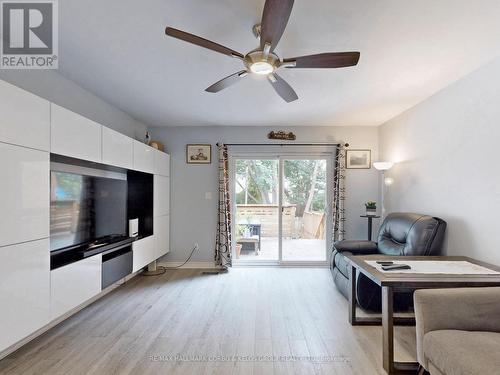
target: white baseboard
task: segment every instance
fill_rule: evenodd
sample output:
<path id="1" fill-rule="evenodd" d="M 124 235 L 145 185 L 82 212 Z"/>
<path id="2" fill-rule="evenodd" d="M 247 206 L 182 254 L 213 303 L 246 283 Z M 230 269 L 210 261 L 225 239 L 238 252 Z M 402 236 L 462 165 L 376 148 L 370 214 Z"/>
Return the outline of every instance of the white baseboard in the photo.
<path id="1" fill-rule="evenodd" d="M 212 269 L 216 268 L 215 264 L 212 260 L 212 262 L 189 262 L 181 267 L 178 268 L 187 269 L 208 269 L 206 268 Z M 158 261 L 157 264 L 164 267 L 169 268 L 176 267 L 183 263 L 181 262 L 172 262 Z"/>

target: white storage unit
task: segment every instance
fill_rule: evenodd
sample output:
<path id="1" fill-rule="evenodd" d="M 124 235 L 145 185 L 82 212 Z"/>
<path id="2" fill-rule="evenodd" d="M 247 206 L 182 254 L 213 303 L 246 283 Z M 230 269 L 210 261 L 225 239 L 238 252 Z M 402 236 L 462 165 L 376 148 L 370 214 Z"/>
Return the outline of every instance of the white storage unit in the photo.
<path id="1" fill-rule="evenodd" d="M 170 215 L 162 215 L 164 216 L 154 217 L 154 231 L 156 239 L 156 259 L 166 254 L 170 251 L 170 232 L 169 228 L 170 220 Z"/>
<path id="2" fill-rule="evenodd" d="M 56 269 L 50 272 L 51 288 L 51 318 L 55 319 L 80 305 L 101 292 L 101 288 L 102 256 L 99 254 L 82 260 Z"/>
<path id="3" fill-rule="evenodd" d="M 51 152 L 58 154 L 85 160 L 102 163 L 102 126 L 97 123 L 55 104 L 51 103 Z"/>
<path id="4" fill-rule="evenodd" d="M 154 221 L 153 228 L 156 239 L 156 254 L 158 258 L 166 254 L 170 251 L 170 227 L 169 229 L 170 220 L 170 155 L 164 153 L 156 150 L 155 155 L 155 165 L 154 188 Z"/>
<path id="5" fill-rule="evenodd" d="M 156 150 L 149 146 L 145 144 L 138 141 L 133 141 L 134 157 L 134 162 L 133 169 L 144 172 L 153 174 L 155 169 L 155 154 Z"/>
<path id="6" fill-rule="evenodd" d="M 169 177 L 170 175 L 170 155 L 160 151 L 156 150 L 154 150 L 155 157 L 154 160 L 154 174 Z"/>
<path id="7" fill-rule="evenodd" d="M 115 131 L 105 127 L 102 127 L 102 163 L 105 164 L 116 166 L 128 169 L 133 169 L 134 161 L 134 154 L 133 139 Z"/>
<path id="8" fill-rule="evenodd" d="M 170 193 L 170 156 L 77 114 L 0 80 L 0 168 L 2 175 L 0 186 L 0 210 L 4 215 L 0 231 L 0 352 L 8 348 L 34 333 L 49 323 L 81 305 L 101 292 L 102 256 L 97 255 L 50 271 L 50 153 L 149 173 L 154 176 L 153 235 L 133 243 L 133 271 L 136 272 L 169 251 Z"/>
<path id="9" fill-rule="evenodd" d="M 164 176 L 154 175 L 154 217 L 157 217 L 167 215 L 170 213 L 170 178 Z"/>
<path id="10" fill-rule="evenodd" d="M 158 258 L 156 249 L 156 245 L 155 236 L 150 236 L 136 241 L 132 244 L 133 254 L 133 272 L 136 272 Z"/>
<path id="11" fill-rule="evenodd" d="M 44 239 L 0 248 L 0 314 L 0 351 L 4 350 L 46 325 L 50 320 L 50 266 L 49 239 Z"/>
<path id="12" fill-rule="evenodd" d="M 0 227 L 0 246 L 4 246 L 49 237 L 49 201 L 50 197 L 49 178 L 49 154 L 46 152 L 8 144 L 0 143 L 0 169 L 2 173 L 0 188 L 0 209 L 4 218 Z"/>
<path id="13" fill-rule="evenodd" d="M 49 151 L 50 145 L 50 103 L 42 98 L 0 80 L 0 141 L 12 144 L 28 147 L 45 151 Z"/>

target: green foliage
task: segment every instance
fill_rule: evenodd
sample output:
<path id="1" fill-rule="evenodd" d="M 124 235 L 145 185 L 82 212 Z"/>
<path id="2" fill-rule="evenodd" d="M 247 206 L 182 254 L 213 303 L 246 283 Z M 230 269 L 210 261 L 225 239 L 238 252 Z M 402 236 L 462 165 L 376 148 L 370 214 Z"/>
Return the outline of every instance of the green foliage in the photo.
<path id="1" fill-rule="evenodd" d="M 367 209 L 376 209 L 376 202 L 374 201 L 369 201 L 365 203 L 366 210 Z"/>
<path id="2" fill-rule="evenodd" d="M 297 204 L 297 216 L 302 216 L 308 202 L 310 200 L 309 211 L 323 211 L 326 206 L 326 160 L 284 160 L 284 195 L 283 204 Z M 278 160 L 249 160 L 241 159 L 236 161 L 236 176 L 238 185 L 236 199 L 236 204 L 278 204 Z"/>

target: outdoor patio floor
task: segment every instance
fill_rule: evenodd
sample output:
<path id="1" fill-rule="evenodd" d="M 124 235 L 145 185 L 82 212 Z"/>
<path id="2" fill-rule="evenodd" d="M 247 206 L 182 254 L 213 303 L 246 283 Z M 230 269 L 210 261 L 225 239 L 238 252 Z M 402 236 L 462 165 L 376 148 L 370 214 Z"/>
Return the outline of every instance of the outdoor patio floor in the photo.
<path id="1" fill-rule="evenodd" d="M 283 261 L 326 261 L 326 255 L 325 240 L 321 239 L 283 239 Z M 264 261 L 273 260 L 278 260 L 279 254 L 279 242 L 277 237 L 261 237 L 261 250 L 258 255 L 252 250 L 242 250 L 238 260 Z"/>

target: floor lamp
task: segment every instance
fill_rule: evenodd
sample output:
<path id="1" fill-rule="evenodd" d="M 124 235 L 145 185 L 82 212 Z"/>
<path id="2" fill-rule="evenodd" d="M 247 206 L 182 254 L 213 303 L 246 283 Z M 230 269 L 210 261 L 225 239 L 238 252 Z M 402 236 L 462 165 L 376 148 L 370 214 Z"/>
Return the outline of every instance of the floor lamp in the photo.
<path id="1" fill-rule="evenodd" d="M 374 162 L 373 164 L 374 168 L 382 172 L 381 201 L 381 220 L 383 221 L 385 217 L 386 210 L 385 209 L 385 204 L 384 199 L 386 186 L 391 185 L 393 181 L 393 179 L 388 177 L 386 179 L 385 174 L 385 172 L 392 168 L 395 164 L 392 162 Z"/>

